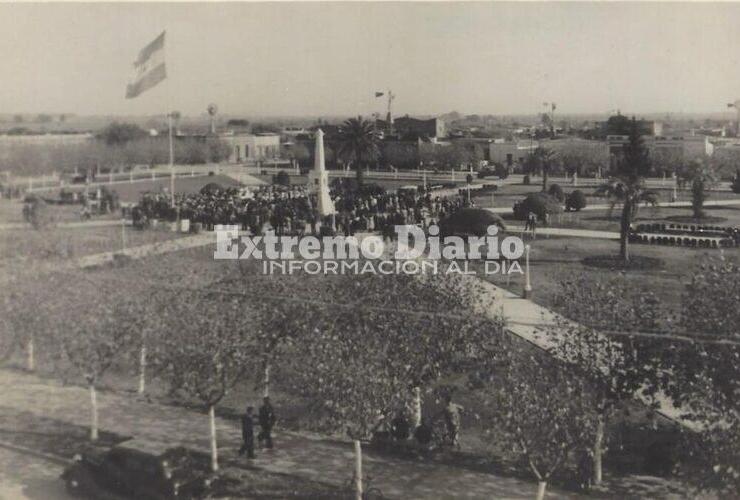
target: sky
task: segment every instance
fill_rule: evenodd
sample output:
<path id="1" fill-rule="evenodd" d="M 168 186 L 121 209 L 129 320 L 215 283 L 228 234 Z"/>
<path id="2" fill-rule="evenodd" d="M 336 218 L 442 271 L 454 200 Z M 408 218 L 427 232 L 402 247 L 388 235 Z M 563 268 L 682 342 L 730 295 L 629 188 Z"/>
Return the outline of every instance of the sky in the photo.
<path id="1" fill-rule="evenodd" d="M 740 4 L 624 3 L 352 3 L 334 3 L 0 4 L 0 60 L 3 68 L 0 98 L 0 113 L 157 114 L 172 109 L 188 115 L 201 114 L 212 101 L 227 115 L 262 116 L 349 116 L 385 112 L 385 100 L 374 98 L 374 92 L 391 89 L 396 96 L 393 115 L 440 114 L 454 110 L 467 114 L 529 114 L 543 111 L 543 102 L 556 102 L 560 113 L 606 113 L 619 108 L 623 113 L 681 112 L 718 112 L 740 96 Z M 134 100 L 125 100 L 124 93 L 138 51 L 165 29 L 168 79 Z"/>

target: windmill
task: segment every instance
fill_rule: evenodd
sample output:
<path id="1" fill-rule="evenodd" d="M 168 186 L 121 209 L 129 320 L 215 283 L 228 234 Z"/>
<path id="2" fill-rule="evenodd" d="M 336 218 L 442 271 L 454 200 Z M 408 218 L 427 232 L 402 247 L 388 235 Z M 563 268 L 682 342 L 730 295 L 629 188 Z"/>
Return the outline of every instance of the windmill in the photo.
<path id="1" fill-rule="evenodd" d="M 215 121 L 215 117 L 218 111 L 218 108 L 216 104 L 212 103 L 207 106 L 207 111 L 210 117 L 210 133 L 214 136 L 216 132 Z"/>
<path id="2" fill-rule="evenodd" d="M 392 110 L 392 101 L 395 99 L 396 95 L 392 93 L 392 91 L 388 89 L 387 93 L 381 92 L 375 92 L 375 98 L 381 97 L 387 94 L 387 115 L 386 119 L 389 133 L 393 134 L 392 133 L 393 122 L 392 113 L 391 108 Z"/>
<path id="3" fill-rule="evenodd" d="M 740 130 L 740 99 L 738 99 L 731 103 L 728 103 L 727 106 L 729 108 L 735 108 L 737 114 L 736 127 L 736 135 Z"/>

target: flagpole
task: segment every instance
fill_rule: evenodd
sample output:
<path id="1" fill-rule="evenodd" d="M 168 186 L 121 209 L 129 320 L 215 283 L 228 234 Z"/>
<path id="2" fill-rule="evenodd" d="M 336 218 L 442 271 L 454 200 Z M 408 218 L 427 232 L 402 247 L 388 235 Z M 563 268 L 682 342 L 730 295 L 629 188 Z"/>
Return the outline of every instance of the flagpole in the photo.
<path id="1" fill-rule="evenodd" d="M 174 191 L 175 186 L 174 175 L 174 158 L 173 141 L 172 118 L 172 112 L 168 112 L 167 116 L 168 118 L 169 140 L 169 154 L 170 176 L 170 189 L 171 207 L 174 208 L 175 206 Z"/>
<path id="2" fill-rule="evenodd" d="M 168 110 L 167 109 L 168 127 L 169 155 L 170 177 L 170 195 L 171 207 L 175 209 L 175 186 L 174 163 L 173 131 L 173 117 L 171 93 L 172 88 L 171 79 L 168 74 L 168 77 L 166 83 L 166 95 Z M 163 47 L 164 58 L 166 62 L 167 46 L 165 43 Z"/>

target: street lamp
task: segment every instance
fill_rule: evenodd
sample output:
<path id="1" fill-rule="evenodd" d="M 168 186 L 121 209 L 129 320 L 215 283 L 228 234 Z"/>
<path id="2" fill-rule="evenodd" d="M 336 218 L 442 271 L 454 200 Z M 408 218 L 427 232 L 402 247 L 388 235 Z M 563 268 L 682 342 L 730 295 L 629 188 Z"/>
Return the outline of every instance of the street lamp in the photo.
<path id="1" fill-rule="evenodd" d="M 527 299 L 531 298 L 532 292 L 532 288 L 530 278 L 529 253 L 530 255 L 530 245 L 526 243 L 525 248 L 525 280 L 524 293 L 523 298 Z"/>

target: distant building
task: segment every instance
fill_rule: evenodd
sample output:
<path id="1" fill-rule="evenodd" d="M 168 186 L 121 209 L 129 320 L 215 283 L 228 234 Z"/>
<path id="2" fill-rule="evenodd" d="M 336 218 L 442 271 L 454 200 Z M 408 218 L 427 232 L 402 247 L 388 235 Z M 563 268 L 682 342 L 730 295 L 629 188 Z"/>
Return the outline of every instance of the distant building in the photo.
<path id="1" fill-rule="evenodd" d="M 643 136 L 644 145 L 648 150 L 650 156 L 669 156 L 679 161 L 687 161 L 692 159 L 712 156 L 714 152 L 714 146 L 707 136 L 696 135 L 698 136 L 674 136 L 670 137 L 656 136 Z M 607 136 L 606 143 L 610 158 L 614 159 L 620 156 L 624 145 L 628 143 L 629 138 L 625 135 L 611 135 Z"/>
<path id="2" fill-rule="evenodd" d="M 393 132 L 402 138 L 409 136 L 433 138 L 439 138 L 446 137 L 446 130 L 444 121 L 440 118 L 422 119 L 411 118 L 407 115 L 403 117 L 395 118 L 393 124 Z"/>
<path id="3" fill-rule="evenodd" d="M 287 126 L 282 129 L 281 133 L 286 136 L 290 136 L 292 137 L 299 136 L 303 136 L 309 134 L 309 132 L 306 128 L 297 126 Z"/>
<path id="4" fill-rule="evenodd" d="M 229 158 L 229 163 L 237 163 L 254 162 L 272 159 L 276 159 L 280 157 L 280 136 L 276 134 L 229 133 L 221 136 L 222 140 L 229 144 L 231 152 Z"/>
<path id="5" fill-rule="evenodd" d="M 489 159 L 491 162 L 511 166 L 515 163 L 522 164 L 527 156 L 540 145 L 539 141 L 535 140 L 505 141 L 498 139 L 488 144 L 489 154 Z"/>

